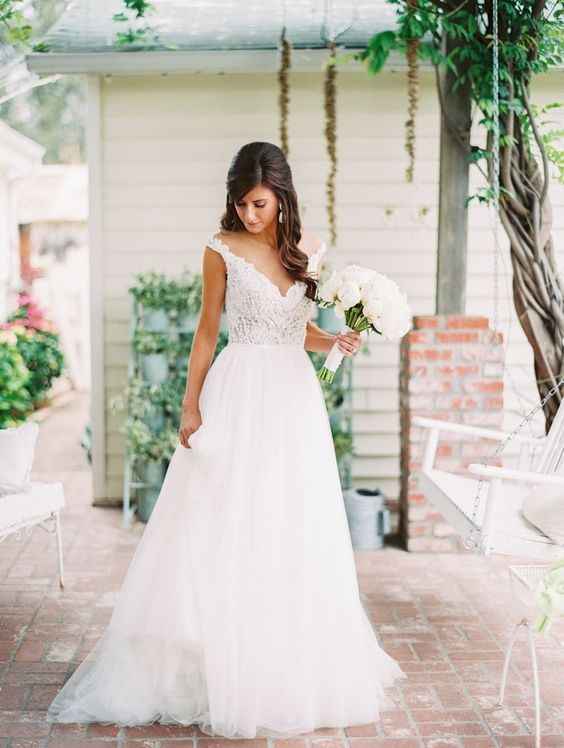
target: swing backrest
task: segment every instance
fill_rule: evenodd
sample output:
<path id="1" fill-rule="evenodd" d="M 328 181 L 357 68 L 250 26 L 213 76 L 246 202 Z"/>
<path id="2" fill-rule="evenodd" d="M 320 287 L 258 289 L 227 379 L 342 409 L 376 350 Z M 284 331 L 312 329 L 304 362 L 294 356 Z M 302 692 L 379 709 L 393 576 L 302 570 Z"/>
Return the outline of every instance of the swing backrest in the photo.
<path id="1" fill-rule="evenodd" d="M 536 457 L 533 462 L 533 469 L 535 472 L 548 473 L 557 473 L 564 472 L 564 400 L 562 400 L 550 427 L 549 432 L 546 437 L 546 442 L 543 448 Z"/>

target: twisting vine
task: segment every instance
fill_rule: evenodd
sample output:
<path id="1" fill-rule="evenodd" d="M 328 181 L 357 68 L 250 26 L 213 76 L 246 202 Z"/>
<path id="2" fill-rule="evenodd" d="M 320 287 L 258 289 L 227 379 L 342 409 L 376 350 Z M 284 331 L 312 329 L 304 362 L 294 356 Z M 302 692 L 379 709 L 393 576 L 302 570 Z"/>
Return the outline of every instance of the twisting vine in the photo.
<path id="1" fill-rule="evenodd" d="M 326 183 L 327 197 L 327 204 L 330 238 L 331 243 L 335 246 L 337 237 L 335 206 L 335 185 L 337 169 L 336 130 L 336 80 L 337 76 L 336 57 L 337 45 L 335 39 L 328 42 L 329 58 L 325 67 L 324 94 L 325 125 L 324 132 L 326 140 L 326 146 L 330 161 L 330 168 Z"/>
<path id="2" fill-rule="evenodd" d="M 418 39 L 417 57 L 431 61 L 437 73 L 438 96 L 445 122 L 457 139 L 468 137 L 449 121 L 443 104 L 450 91 L 442 91 L 438 69 L 448 67 L 456 74 L 455 88 L 464 84 L 486 136 L 486 146 L 470 146 L 470 158 L 488 183 L 467 199 L 491 204 L 494 198 L 493 132 L 499 127 L 500 160 L 498 174 L 500 189 L 499 218 L 509 239 L 513 272 L 513 298 L 518 319 L 533 350 L 536 381 L 541 401 L 546 393 L 564 374 L 564 292 L 555 261 L 552 234 L 552 212 L 549 199 L 549 161 L 554 163 L 564 183 L 564 153 L 555 145 L 563 130 L 545 130 L 540 111 L 531 102 L 530 89 L 533 76 L 564 63 L 564 5 L 562 0 L 499 0 L 499 113 L 496 120 L 492 98 L 492 40 L 493 24 L 491 0 L 387 0 L 397 8 L 397 29 L 376 34 L 355 58 L 366 62 L 370 74 L 381 70 L 392 48 L 407 53 L 411 40 Z M 550 427 L 562 396 L 560 392 L 544 404 L 546 431 Z M 544 110 L 562 105 L 555 102 Z"/>
<path id="3" fill-rule="evenodd" d="M 278 73 L 279 92 L 280 132 L 280 138 L 281 148 L 287 159 L 289 156 L 288 122 L 289 102 L 289 72 L 291 65 L 291 45 L 289 41 L 286 37 L 286 26 L 283 26 L 280 42 L 280 65 Z"/>

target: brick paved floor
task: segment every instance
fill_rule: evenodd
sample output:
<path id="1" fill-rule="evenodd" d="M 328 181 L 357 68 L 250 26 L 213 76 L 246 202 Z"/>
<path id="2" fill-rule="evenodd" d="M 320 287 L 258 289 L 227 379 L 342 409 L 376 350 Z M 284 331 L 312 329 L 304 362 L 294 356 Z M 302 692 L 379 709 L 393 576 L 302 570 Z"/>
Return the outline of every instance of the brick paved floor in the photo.
<path id="1" fill-rule="evenodd" d="M 35 479 L 64 481 L 67 501 L 63 519 L 66 590 L 58 589 L 55 538 L 36 527 L 30 537 L 19 541 L 12 537 L 0 544 L 0 748 L 74 747 L 228 748 L 236 742 L 259 748 L 484 748 L 488 746 L 532 746 L 533 706 L 528 652 L 523 628 L 517 643 L 504 708 L 495 708 L 505 643 L 521 612 L 508 584 L 507 565 L 527 560 L 464 555 L 409 553 L 391 545 L 381 552 L 356 553 L 361 590 L 385 648 L 411 677 L 390 692 L 396 706 L 384 712 L 380 723 L 346 729 L 319 729 L 312 735 L 290 740 L 221 740 L 204 736 L 194 727 L 151 726 L 133 729 L 91 725 L 50 725 L 44 720 L 45 710 L 65 678 L 93 646 L 109 620 L 114 599 L 144 526 L 140 521 L 129 531 L 122 529 L 119 509 L 91 507 L 89 470 L 78 440 L 88 416 L 84 395 L 56 410 L 42 425 L 34 472 Z M 543 746 L 564 746 L 564 625 L 559 621 L 546 638 L 537 635 L 543 709 Z"/>

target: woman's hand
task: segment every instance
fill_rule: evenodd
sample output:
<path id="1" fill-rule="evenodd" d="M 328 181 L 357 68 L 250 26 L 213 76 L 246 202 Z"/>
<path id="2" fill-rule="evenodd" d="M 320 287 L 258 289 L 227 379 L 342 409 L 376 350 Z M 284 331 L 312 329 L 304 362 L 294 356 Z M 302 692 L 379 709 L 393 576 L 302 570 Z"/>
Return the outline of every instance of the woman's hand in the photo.
<path id="1" fill-rule="evenodd" d="M 188 442 L 189 437 L 202 425 L 202 419 L 199 409 L 187 408 L 183 408 L 182 413 L 179 431 L 179 438 L 181 445 L 187 448 L 191 448 Z"/>
<path id="2" fill-rule="evenodd" d="M 360 347 L 361 341 L 361 336 L 359 331 L 348 331 L 344 333 L 337 333 L 335 337 L 338 344 L 338 349 L 345 355 L 351 356 L 357 353 Z"/>

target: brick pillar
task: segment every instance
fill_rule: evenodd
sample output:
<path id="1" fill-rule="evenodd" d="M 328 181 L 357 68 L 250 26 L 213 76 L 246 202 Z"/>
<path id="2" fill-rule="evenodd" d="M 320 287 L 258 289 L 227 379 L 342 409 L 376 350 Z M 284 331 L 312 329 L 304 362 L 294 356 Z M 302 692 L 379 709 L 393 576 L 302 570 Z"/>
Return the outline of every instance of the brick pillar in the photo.
<path id="1" fill-rule="evenodd" d="M 492 333 L 487 318 L 481 316 L 438 315 L 413 317 L 413 329 L 402 338 L 400 350 L 400 383 L 401 466 L 400 515 L 400 533 L 408 551 L 459 551 L 463 549 L 461 539 L 423 494 L 418 482 L 418 471 L 421 465 L 425 430 L 412 425 L 412 418 L 417 415 L 500 429 L 503 421 L 503 333 Z M 470 463 L 488 459 L 488 464 L 497 464 L 490 459 L 495 445 L 491 440 L 473 440 L 442 432 L 438 447 L 435 467 L 462 473 Z"/>

